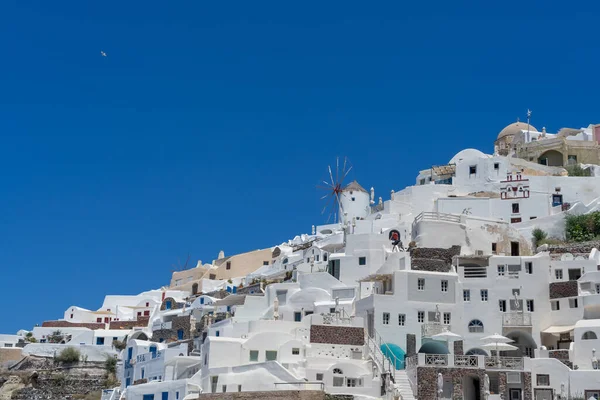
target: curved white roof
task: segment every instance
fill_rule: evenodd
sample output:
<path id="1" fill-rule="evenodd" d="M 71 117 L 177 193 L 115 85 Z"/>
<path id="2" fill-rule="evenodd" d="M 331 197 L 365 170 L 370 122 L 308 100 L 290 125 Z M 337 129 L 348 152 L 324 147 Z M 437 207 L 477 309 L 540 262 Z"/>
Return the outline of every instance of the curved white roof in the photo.
<path id="1" fill-rule="evenodd" d="M 489 158 L 489 155 L 487 155 L 480 151 L 476 149 L 468 148 L 470 149 L 466 149 L 462 150 L 458 153 L 450 160 L 448 164 L 457 164 L 463 160 L 471 159 L 484 158 Z"/>

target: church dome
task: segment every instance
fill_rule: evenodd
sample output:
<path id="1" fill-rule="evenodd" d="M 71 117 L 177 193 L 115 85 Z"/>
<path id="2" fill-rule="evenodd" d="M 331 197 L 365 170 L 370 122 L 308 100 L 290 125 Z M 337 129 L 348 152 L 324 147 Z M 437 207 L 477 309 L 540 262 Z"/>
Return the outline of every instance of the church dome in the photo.
<path id="1" fill-rule="evenodd" d="M 518 121 L 511 124 L 502 129 L 498 135 L 497 140 L 499 140 L 508 136 L 514 136 L 518 134 L 523 130 L 528 130 L 534 132 L 539 132 L 533 125 L 529 125 L 523 122 Z"/>
<path id="2" fill-rule="evenodd" d="M 456 154 L 449 162 L 448 164 L 456 164 L 464 160 L 471 160 L 488 157 L 490 157 L 480 151 L 476 149 L 468 148 L 470 149 L 465 149 Z"/>

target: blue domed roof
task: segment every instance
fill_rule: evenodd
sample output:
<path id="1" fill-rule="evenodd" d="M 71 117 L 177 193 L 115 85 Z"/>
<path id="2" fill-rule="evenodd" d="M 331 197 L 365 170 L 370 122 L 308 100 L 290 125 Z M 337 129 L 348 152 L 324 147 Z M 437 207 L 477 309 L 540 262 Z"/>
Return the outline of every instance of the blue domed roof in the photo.
<path id="1" fill-rule="evenodd" d="M 400 370 L 405 368 L 405 362 L 404 364 L 405 355 L 405 351 L 397 345 L 390 343 L 385 343 L 381 345 L 381 351 L 390 361 L 394 362 L 396 370 Z"/>
<path id="2" fill-rule="evenodd" d="M 432 340 L 423 344 L 419 350 L 418 353 L 432 354 L 449 354 L 449 352 L 447 346 L 442 342 L 434 340 Z"/>

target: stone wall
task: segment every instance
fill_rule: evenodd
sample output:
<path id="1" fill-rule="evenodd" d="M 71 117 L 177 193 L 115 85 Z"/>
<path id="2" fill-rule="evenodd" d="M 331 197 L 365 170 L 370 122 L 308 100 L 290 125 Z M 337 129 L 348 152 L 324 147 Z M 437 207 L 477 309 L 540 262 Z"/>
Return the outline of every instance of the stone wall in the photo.
<path id="1" fill-rule="evenodd" d="M 454 355 L 464 355 L 463 345 L 463 341 L 461 340 L 456 340 L 458 341 L 454 341 L 453 345 L 454 347 L 454 352 L 453 350 Z"/>
<path id="2" fill-rule="evenodd" d="M 175 342 L 179 341 L 178 336 L 178 330 L 183 330 L 183 341 L 187 341 L 189 339 L 193 339 L 191 336 L 191 327 L 190 316 L 188 315 L 186 316 L 180 316 L 174 317 L 171 321 L 172 325 L 171 329 L 161 329 L 154 331 L 150 340 L 154 342 L 160 342 L 162 338 L 163 342 Z M 190 352 L 193 348 L 193 340 L 188 343 L 188 349 Z"/>
<path id="3" fill-rule="evenodd" d="M 309 390 L 296 391 L 294 390 L 284 391 L 251 392 L 213 393 L 215 394 L 200 394 L 198 398 L 200 400 L 346 400 L 350 400 L 354 397 L 352 396 L 326 395 L 323 391 Z"/>
<path id="4" fill-rule="evenodd" d="M 171 308 L 169 309 L 182 309 L 185 303 L 183 302 L 178 302 L 174 299 L 171 297 L 166 297 L 162 302 L 160 310 L 163 311 L 167 309 L 166 306 L 166 302 L 169 301 L 171 302 Z"/>
<path id="5" fill-rule="evenodd" d="M 570 243 L 563 244 L 557 245 L 548 245 L 547 250 L 552 254 L 562 254 L 566 253 L 577 254 L 589 254 L 593 248 L 600 249 L 600 241 L 588 241 L 590 242 Z"/>
<path id="6" fill-rule="evenodd" d="M 417 354 L 416 343 L 416 335 L 414 334 L 407 334 L 406 337 L 406 356 L 409 357 L 414 355 Z"/>
<path id="7" fill-rule="evenodd" d="M 479 378 L 480 386 L 480 395 L 483 400 L 484 396 L 483 385 L 484 380 L 485 370 L 481 369 L 461 368 L 446 368 L 424 367 L 417 367 L 417 399 L 437 399 L 437 381 L 438 373 L 441 373 L 445 379 L 450 378 L 453 384 L 452 400 L 463 400 L 463 382 L 465 377 L 472 376 Z"/>
<path id="8" fill-rule="evenodd" d="M 578 296 L 578 286 L 577 281 L 564 281 L 560 282 L 554 282 L 549 284 L 550 299 L 562 298 L 567 297 L 574 297 Z"/>
<path id="9" fill-rule="evenodd" d="M 523 400 L 533 400 L 532 389 L 532 377 L 530 372 L 523 372 L 522 374 L 523 390 Z"/>
<path id="10" fill-rule="evenodd" d="M 68 398 L 72 398 L 76 395 L 87 395 L 93 392 L 99 392 L 105 387 L 106 379 L 104 376 L 90 376 L 85 378 L 75 377 L 65 374 L 59 373 L 57 374 L 41 374 L 31 381 L 31 385 L 13 392 L 11 398 L 13 400 L 62 400 Z"/>
<path id="11" fill-rule="evenodd" d="M 310 343 L 317 343 L 334 344 L 345 345 L 364 346 L 364 329 L 360 327 L 340 326 L 328 325 L 312 325 L 310 331 Z"/>
<path id="12" fill-rule="evenodd" d="M 456 245 L 447 249 L 441 248 L 413 248 L 410 250 L 411 258 L 411 268 L 414 270 L 418 270 L 436 272 L 450 272 L 453 257 L 460 255 L 461 247 Z"/>
<path id="13" fill-rule="evenodd" d="M 111 327 L 108 329 L 131 329 L 134 327 L 144 327 L 148 326 L 150 316 L 138 316 L 137 320 L 129 321 L 111 321 L 109 325 Z"/>
<path id="14" fill-rule="evenodd" d="M 56 321 L 46 321 L 42 323 L 42 327 L 70 328 L 73 327 L 83 327 L 88 328 L 94 330 L 101 329 L 105 329 L 105 323 L 73 323 L 73 322 L 54 320 Z"/>
<path id="15" fill-rule="evenodd" d="M 499 372 L 498 384 L 498 388 L 499 394 L 505 398 L 507 398 L 508 395 L 507 390 L 507 377 L 506 372 Z"/>
<path id="16" fill-rule="evenodd" d="M 262 292 L 260 288 L 260 283 L 256 283 L 256 284 L 245 286 L 241 288 L 237 287 L 237 294 L 244 294 L 249 295 L 254 294 L 254 295 L 258 294 L 262 294 Z"/>

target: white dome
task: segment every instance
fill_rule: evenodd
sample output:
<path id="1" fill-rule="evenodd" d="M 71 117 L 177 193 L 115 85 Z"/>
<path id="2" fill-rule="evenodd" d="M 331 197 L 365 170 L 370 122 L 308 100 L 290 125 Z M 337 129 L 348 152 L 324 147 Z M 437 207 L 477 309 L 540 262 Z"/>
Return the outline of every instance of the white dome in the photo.
<path id="1" fill-rule="evenodd" d="M 457 164 L 461 162 L 463 160 L 472 159 L 485 158 L 489 157 L 489 156 L 478 150 L 469 148 L 470 149 L 465 149 L 456 154 L 449 162 L 449 164 Z"/>

